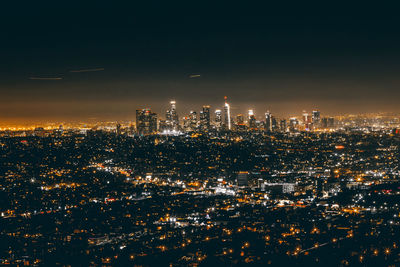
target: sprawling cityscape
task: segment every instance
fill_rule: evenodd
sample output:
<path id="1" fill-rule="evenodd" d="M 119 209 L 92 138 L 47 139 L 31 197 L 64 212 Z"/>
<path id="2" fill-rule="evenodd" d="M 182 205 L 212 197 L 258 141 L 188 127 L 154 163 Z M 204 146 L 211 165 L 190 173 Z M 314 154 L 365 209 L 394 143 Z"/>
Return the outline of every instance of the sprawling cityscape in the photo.
<path id="1" fill-rule="evenodd" d="M 247 266 L 400 266 L 400 18 L 397 6 L 381 2 L 295 1 L 137 1 L 27 1 L 1 1 L 0 25 L 0 266 L 89 266 L 93 267 L 130 266 L 156 267 Z"/>
<path id="2" fill-rule="evenodd" d="M 379 114 L 378 115 L 326 117 L 317 110 L 301 112 L 299 117 L 277 118 L 269 111 L 264 112 L 261 120 L 252 109 L 246 114 L 232 114 L 227 96 L 221 106 L 213 109 L 208 105 L 183 117 L 178 117 L 179 105 L 174 99 L 170 102 L 163 120 L 148 108 L 136 110 L 136 120 L 124 125 L 116 122 L 101 123 L 97 125 L 42 127 L 31 129 L 3 129 L 0 134 L 1 165 L 0 170 L 1 232 L 0 265 L 69 266 L 201 266 L 232 265 L 311 266 L 315 265 L 340 266 L 398 266 L 400 251 L 400 174 L 399 165 L 400 147 L 399 116 Z"/>

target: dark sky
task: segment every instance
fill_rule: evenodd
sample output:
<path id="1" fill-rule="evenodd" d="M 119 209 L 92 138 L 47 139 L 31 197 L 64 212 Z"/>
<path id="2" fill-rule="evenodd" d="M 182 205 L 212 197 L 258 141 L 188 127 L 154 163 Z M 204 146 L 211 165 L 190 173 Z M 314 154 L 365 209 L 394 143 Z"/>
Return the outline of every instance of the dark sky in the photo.
<path id="1" fill-rule="evenodd" d="M 115 1 L 13 1 L 0 7 L 1 24 L 0 63 L 0 120 L 4 122 L 12 121 L 63 120 L 84 120 L 96 118 L 100 120 L 133 120 L 136 108 L 150 107 L 157 112 L 164 112 L 170 99 L 176 99 L 178 110 L 182 115 L 192 109 L 199 110 L 203 104 L 210 104 L 214 108 L 221 107 L 225 94 L 229 97 L 234 114 L 254 107 L 258 116 L 268 109 L 280 116 L 297 115 L 304 109 L 318 108 L 325 114 L 335 114 L 385 111 L 399 112 L 400 84 L 400 26 L 396 6 L 375 6 L 364 3 L 356 5 L 294 5 L 288 2 L 278 5 L 257 5 L 243 1 L 239 4 L 223 1 L 219 4 L 196 1 L 173 2 L 129 1 L 143 4 L 119 4 Z M 193 74 L 201 74 L 196 78 L 189 78 Z"/>

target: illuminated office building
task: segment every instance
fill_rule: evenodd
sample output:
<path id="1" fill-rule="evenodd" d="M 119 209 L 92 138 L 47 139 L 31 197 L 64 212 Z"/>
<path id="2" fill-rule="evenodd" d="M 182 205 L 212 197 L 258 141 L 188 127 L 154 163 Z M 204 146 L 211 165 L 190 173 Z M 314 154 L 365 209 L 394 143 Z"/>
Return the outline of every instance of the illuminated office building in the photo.
<path id="1" fill-rule="evenodd" d="M 189 117 L 190 123 L 190 129 L 192 130 L 196 130 L 197 128 L 198 119 L 197 121 L 197 115 L 196 111 L 190 111 Z"/>
<path id="2" fill-rule="evenodd" d="M 313 111 L 312 112 L 312 122 L 313 126 L 317 128 L 320 127 L 321 122 L 320 111 L 316 110 L 315 110 Z"/>
<path id="3" fill-rule="evenodd" d="M 280 131 L 282 132 L 286 132 L 287 128 L 287 121 L 284 119 L 283 118 L 280 122 Z"/>
<path id="4" fill-rule="evenodd" d="M 310 115 L 305 111 L 304 110 L 302 116 L 303 120 L 304 130 L 308 131 L 311 130 L 312 119 Z"/>
<path id="5" fill-rule="evenodd" d="M 299 125 L 298 127 L 299 123 L 297 119 L 295 118 L 290 118 L 289 121 L 289 130 L 292 132 L 298 130 L 297 128 L 299 127 Z"/>
<path id="6" fill-rule="evenodd" d="M 136 110 L 136 126 L 138 134 L 143 135 L 155 133 L 157 130 L 157 117 L 156 113 L 152 113 L 150 109 L 142 109 L 140 110 Z"/>
<path id="7" fill-rule="evenodd" d="M 227 102 L 227 97 L 225 96 L 224 113 L 224 128 L 227 130 L 231 130 L 231 119 L 230 106 Z"/>
<path id="8" fill-rule="evenodd" d="M 248 120 L 249 128 L 251 129 L 255 129 L 257 127 L 256 124 L 256 119 L 254 113 L 254 111 L 253 110 L 249 110 L 248 113 Z"/>
<path id="9" fill-rule="evenodd" d="M 222 113 L 220 109 L 216 109 L 218 110 L 215 110 L 215 126 L 217 130 L 220 130 L 222 127 Z"/>
<path id="10" fill-rule="evenodd" d="M 167 110 L 166 115 L 166 125 L 168 130 L 173 131 L 178 131 L 179 127 L 179 121 L 176 109 L 176 101 L 172 100 L 174 101 L 170 101 L 170 108 Z"/>
<path id="11" fill-rule="evenodd" d="M 268 110 L 265 114 L 265 129 L 267 132 L 271 132 L 272 130 L 272 116 L 270 112 Z"/>
<path id="12" fill-rule="evenodd" d="M 200 126 L 202 130 L 208 130 L 210 127 L 210 106 L 206 105 L 207 106 L 203 106 L 203 108 L 201 112 L 200 113 Z"/>

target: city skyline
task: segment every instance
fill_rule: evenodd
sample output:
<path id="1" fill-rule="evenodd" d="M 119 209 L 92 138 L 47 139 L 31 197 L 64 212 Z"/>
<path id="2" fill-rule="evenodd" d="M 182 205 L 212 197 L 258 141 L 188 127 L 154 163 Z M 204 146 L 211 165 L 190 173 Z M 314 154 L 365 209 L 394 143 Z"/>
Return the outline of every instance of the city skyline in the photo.
<path id="1" fill-rule="evenodd" d="M 57 117 L 38 118 L 36 117 L 32 119 L 28 116 L 23 119 L 17 119 L 13 118 L 7 119 L 3 119 L 0 123 L 1 127 L 29 126 L 40 126 L 57 123 L 86 123 L 119 122 L 126 123 L 135 121 L 135 111 L 148 109 L 157 114 L 158 119 L 166 119 L 169 108 L 168 100 L 165 98 L 163 105 L 155 110 L 152 105 L 146 104 L 137 105 L 137 106 L 126 112 L 121 112 L 125 115 L 117 116 L 113 115 L 103 116 L 95 116 L 68 118 L 56 116 Z M 241 106 L 237 103 L 232 103 L 229 99 L 229 110 L 232 120 L 239 115 L 246 115 L 250 110 L 258 121 L 265 119 L 265 114 L 272 112 L 274 116 L 284 119 L 297 118 L 301 118 L 304 112 L 312 113 L 314 111 L 323 112 L 325 116 L 330 117 L 363 116 L 398 116 L 400 112 L 386 112 L 382 111 L 378 112 L 363 112 L 355 110 L 356 111 L 350 113 L 342 112 L 326 112 L 325 107 L 317 108 L 310 105 L 306 108 L 302 108 L 301 106 L 293 106 L 290 110 L 294 110 L 291 112 L 282 112 L 282 108 L 273 109 L 274 105 L 258 105 L 260 108 L 253 108 L 257 105 L 247 104 L 248 108 Z M 205 105 L 211 110 L 210 115 L 214 120 L 216 111 L 222 112 L 226 103 L 225 100 L 219 101 L 220 103 L 215 105 L 203 104 L 191 105 L 184 102 L 179 102 L 175 100 L 177 98 L 170 98 L 170 102 L 174 101 L 178 107 L 175 112 L 181 118 L 187 116 L 193 111 L 201 114 L 201 110 Z M 181 119 L 179 121 L 181 124 Z"/>

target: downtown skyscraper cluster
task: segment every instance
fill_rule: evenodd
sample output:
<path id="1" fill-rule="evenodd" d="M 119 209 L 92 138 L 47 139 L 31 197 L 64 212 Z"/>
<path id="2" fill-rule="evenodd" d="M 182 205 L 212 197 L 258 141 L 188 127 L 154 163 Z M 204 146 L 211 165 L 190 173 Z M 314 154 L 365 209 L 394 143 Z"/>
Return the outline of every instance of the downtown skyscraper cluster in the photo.
<path id="1" fill-rule="evenodd" d="M 165 119 L 157 119 L 157 115 L 147 108 L 136 111 L 136 129 L 138 134 L 142 135 L 158 133 L 176 135 L 183 132 L 232 131 L 253 131 L 276 132 L 281 132 L 310 131 L 320 129 L 331 129 L 335 127 L 334 118 L 330 117 L 321 118 L 321 113 L 317 110 L 313 110 L 311 114 L 303 110 L 301 118 L 293 117 L 288 119 L 277 119 L 268 109 L 265 113 L 263 119 L 258 120 L 254 110 L 250 109 L 246 115 L 238 114 L 234 117 L 231 111 L 231 107 L 225 95 L 222 107 L 215 109 L 213 117 L 210 105 L 204 105 L 198 114 L 196 110 L 191 110 L 188 115 L 184 116 L 180 119 L 177 110 L 177 104 L 175 100 L 170 101 L 169 106 L 165 114 Z"/>

